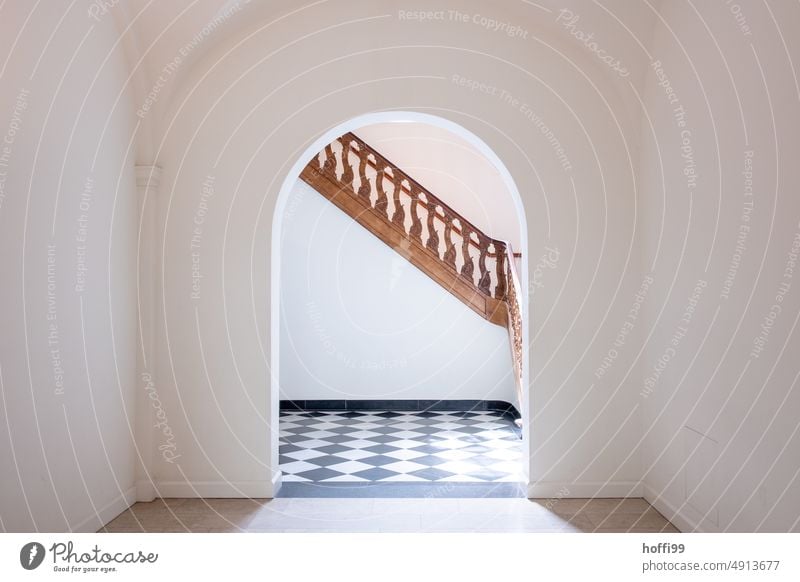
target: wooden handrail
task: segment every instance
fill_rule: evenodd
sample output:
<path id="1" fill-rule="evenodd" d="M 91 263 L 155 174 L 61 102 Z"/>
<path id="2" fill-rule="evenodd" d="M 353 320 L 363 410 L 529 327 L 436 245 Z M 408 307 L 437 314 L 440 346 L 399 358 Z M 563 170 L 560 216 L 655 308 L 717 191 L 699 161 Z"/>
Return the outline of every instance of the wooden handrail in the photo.
<path id="1" fill-rule="evenodd" d="M 407 187 L 401 182 L 400 188 L 410 196 L 411 194 L 411 189 Z M 379 166 L 372 160 L 368 160 L 368 165 L 377 171 Z M 444 222 L 447 217 L 443 214 L 439 214 L 437 211 L 436 214 L 440 221 Z M 463 236 L 459 227 L 453 226 L 453 231 L 462 236 Z M 470 239 L 470 244 L 475 248 L 480 248 L 479 245 Z M 514 254 L 514 258 L 521 258 L 523 253 L 516 252 Z M 424 203 L 423 203 L 415 199 L 414 204 L 421 205 L 424 207 Z M 351 132 L 351 135 L 360 142 L 364 143 L 363 141 Z M 488 255 L 491 256 L 496 256 L 493 252 Z M 387 163 L 392 164 L 384 157 L 383 159 L 387 161 Z M 374 155 L 380 155 L 376 151 Z M 460 217 L 460 214 L 453 212 Z M 440 202 L 440 205 L 444 205 L 444 203 Z M 439 200 L 438 198 L 435 199 Z"/>
<path id="2" fill-rule="evenodd" d="M 307 164 L 300 177 L 335 204 L 488 320 L 506 327 L 509 322 L 508 293 L 513 281 L 513 254 L 507 242 L 490 237 L 353 133 L 346 133 L 327 146 Z"/>
<path id="3" fill-rule="evenodd" d="M 436 206 L 440 206 L 448 211 L 451 216 L 458 218 L 459 222 L 466 223 L 470 230 L 484 236 L 481 230 L 476 227 L 460 214 L 427 190 L 407 174 L 403 172 L 404 179 L 431 198 L 436 201 Z M 363 147 L 371 153 L 377 160 L 381 160 L 384 166 L 394 168 L 398 167 L 352 132 L 348 132 L 347 136 L 351 137 L 350 145 L 356 143 L 359 147 Z M 401 180 L 400 189 L 410 196 L 412 195 L 412 188 L 404 185 Z M 379 168 L 379 162 L 367 159 L 367 164 L 377 171 Z M 442 222 L 447 221 L 447 214 L 435 212 L 437 218 Z M 453 231 L 463 237 L 460 227 L 453 226 Z M 480 249 L 479 245 L 469 238 L 470 246 Z M 413 204 L 425 207 L 424 203 L 414 199 Z M 489 239 L 493 242 L 503 244 L 503 241 L 497 241 L 494 239 Z M 490 254 L 494 257 L 494 252 Z"/>

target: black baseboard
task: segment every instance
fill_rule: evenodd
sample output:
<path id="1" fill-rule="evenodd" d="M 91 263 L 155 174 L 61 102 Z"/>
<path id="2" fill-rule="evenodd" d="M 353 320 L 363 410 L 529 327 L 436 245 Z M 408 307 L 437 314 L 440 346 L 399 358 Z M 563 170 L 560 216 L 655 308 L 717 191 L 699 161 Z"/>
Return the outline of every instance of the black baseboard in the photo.
<path id="1" fill-rule="evenodd" d="M 510 403 L 497 400 L 428 400 L 402 399 L 388 400 L 384 399 L 366 400 L 280 400 L 280 410 L 287 411 L 376 411 L 421 412 L 481 412 L 492 411 L 502 413 L 513 421 L 521 417 L 519 411 Z"/>

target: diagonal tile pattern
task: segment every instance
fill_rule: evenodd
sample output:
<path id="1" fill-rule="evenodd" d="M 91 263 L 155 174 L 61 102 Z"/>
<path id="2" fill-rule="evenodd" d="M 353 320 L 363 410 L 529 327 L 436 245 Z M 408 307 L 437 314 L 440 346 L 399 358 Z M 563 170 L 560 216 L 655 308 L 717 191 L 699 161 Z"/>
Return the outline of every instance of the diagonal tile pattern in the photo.
<path id="1" fill-rule="evenodd" d="M 282 411 L 280 417 L 280 437 L 279 460 L 284 482 L 346 483 L 351 482 L 429 482 L 497 483 L 521 481 L 521 442 L 512 422 L 498 412 L 400 412 L 390 411 L 306 412 Z"/>

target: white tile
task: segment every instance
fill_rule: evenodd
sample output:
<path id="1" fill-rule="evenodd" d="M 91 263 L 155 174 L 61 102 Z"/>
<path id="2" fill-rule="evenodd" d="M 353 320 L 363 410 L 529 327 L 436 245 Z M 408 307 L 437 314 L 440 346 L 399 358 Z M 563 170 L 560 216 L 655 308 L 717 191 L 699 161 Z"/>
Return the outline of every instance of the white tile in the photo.
<path id="1" fill-rule="evenodd" d="M 384 469 L 400 473 L 408 473 L 419 470 L 427 468 L 427 466 L 422 464 L 411 461 L 399 461 L 397 462 L 388 464 L 383 466 Z"/>
<path id="2" fill-rule="evenodd" d="M 485 456 L 495 459 L 506 461 L 518 460 L 521 456 L 520 451 L 514 449 L 506 448 L 502 448 L 486 452 Z"/>
<path id="3" fill-rule="evenodd" d="M 355 440 L 351 441 L 348 441 L 340 443 L 343 446 L 354 449 L 361 449 L 377 445 L 379 443 L 371 441 L 365 440 Z"/>
<path id="4" fill-rule="evenodd" d="M 474 454 L 461 450 L 445 450 L 440 452 L 434 453 L 435 456 L 449 461 L 459 461 L 464 459 L 473 457 Z"/>
<path id="5" fill-rule="evenodd" d="M 462 474 L 467 474 L 477 472 L 481 470 L 481 466 L 472 463 L 461 461 L 450 461 L 436 466 L 436 468 L 453 473 Z"/>
<path id="6" fill-rule="evenodd" d="M 439 423 L 435 423 L 430 426 L 438 429 L 447 430 L 452 430 L 461 428 L 465 426 L 455 422 L 443 422 Z"/>
<path id="7" fill-rule="evenodd" d="M 314 425 L 313 424 L 313 428 L 319 430 L 324 430 L 326 431 L 331 429 L 340 427 L 341 425 L 340 423 L 332 422 L 322 422 Z M 282 421 L 280 425 L 283 425 Z"/>
<path id="8" fill-rule="evenodd" d="M 376 455 L 374 453 L 370 452 L 359 449 L 353 449 L 337 453 L 336 452 L 336 456 L 345 458 L 349 460 L 357 460 Z"/>
<path id="9" fill-rule="evenodd" d="M 426 454 L 412 449 L 400 449 L 400 450 L 388 452 L 383 455 L 401 460 L 411 460 L 425 455 Z"/>
<path id="10" fill-rule="evenodd" d="M 507 449 L 518 448 L 522 441 L 503 440 L 493 440 L 482 444 L 484 444 L 496 450 L 499 449 Z"/>
<path id="11" fill-rule="evenodd" d="M 421 441 L 410 440 L 404 439 L 406 440 L 392 441 L 391 445 L 398 448 L 409 449 L 420 446 L 423 446 L 425 443 Z"/>
<path id="12" fill-rule="evenodd" d="M 351 474 L 347 474 L 345 475 L 340 475 L 332 478 L 324 479 L 319 482 L 369 482 L 369 479 L 362 478 Z"/>
<path id="13" fill-rule="evenodd" d="M 494 464 L 492 464 L 489 468 L 496 471 L 506 473 L 512 475 L 518 475 L 521 471 L 521 465 L 519 462 L 509 461 L 504 461 Z"/>
<path id="14" fill-rule="evenodd" d="M 505 429 L 510 430 L 509 426 L 502 423 L 496 422 L 485 422 L 473 425 L 473 427 L 478 428 L 489 430 Z"/>
<path id="15" fill-rule="evenodd" d="M 391 436 L 396 437 L 400 439 L 418 439 L 427 436 L 423 433 L 416 432 L 412 430 L 405 430 L 395 433 L 391 433 L 390 437 Z"/>
<path id="16" fill-rule="evenodd" d="M 281 465 L 280 466 L 281 471 L 285 474 L 294 474 L 303 472 L 318 468 L 318 466 L 312 464 L 305 461 L 295 461 L 290 463 Z"/>
<path id="17" fill-rule="evenodd" d="M 306 460 L 316 458 L 321 456 L 325 456 L 325 453 L 318 450 L 312 449 L 301 449 L 301 450 L 285 453 L 284 456 L 289 457 L 296 460 Z"/>
<path id="18" fill-rule="evenodd" d="M 412 430 L 424 427 L 425 425 L 418 423 L 410 421 L 405 421 L 401 422 L 392 422 L 387 425 L 400 430 Z"/>
<path id="19" fill-rule="evenodd" d="M 378 433 L 370 431 L 366 431 L 362 430 L 363 431 L 356 431 L 351 433 L 347 433 L 347 436 L 356 439 L 368 439 L 374 437 L 381 436 L 381 433 Z"/>
<path id="20" fill-rule="evenodd" d="M 504 439 L 508 436 L 508 432 L 500 430 L 485 430 L 476 434 L 477 437 L 488 440 Z"/>
<path id="21" fill-rule="evenodd" d="M 344 462 L 328 466 L 327 468 L 338 472 L 350 474 L 374 468 L 373 465 L 369 465 L 355 460 L 349 460 Z"/>
<path id="22" fill-rule="evenodd" d="M 337 434 L 329 431 L 321 430 L 314 430 L 303 434 L 304 437 L 312 439 L 324 439 L 333 436 L 337 436 Z"/>
<path id="23" fill-rule="evenodd" d="M 434 443 L 443 449 L 458 449 L 463 448 L 470 445 L 472 443 L 466 443 L 461 441 L 457 439 L 449 439 Z"/>
<path id="24" fill-rule="evenodd" d="M 333 444 L 326 441 L 316 439 L 312 439 L 293 443 L 291 443 L 302 448 L 311 449 L 316 449 Z"/>

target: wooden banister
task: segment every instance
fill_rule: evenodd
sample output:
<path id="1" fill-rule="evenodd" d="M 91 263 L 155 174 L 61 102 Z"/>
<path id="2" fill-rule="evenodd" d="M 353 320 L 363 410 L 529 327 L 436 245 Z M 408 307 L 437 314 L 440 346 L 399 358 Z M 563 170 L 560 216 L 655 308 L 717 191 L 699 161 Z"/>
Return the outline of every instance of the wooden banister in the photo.
<path id="1" fill-rule="evenodd" d="M 488 321 L 509 328 L 515 372 L 521 382 L 521 347 L 520 290 L 514 267 L 514 255 L 508 243 L 490 237 L 354 134 L 347 133 L 328 145 L 308 163 L 300 177 L 337 206 L 415 265 Z"/>

